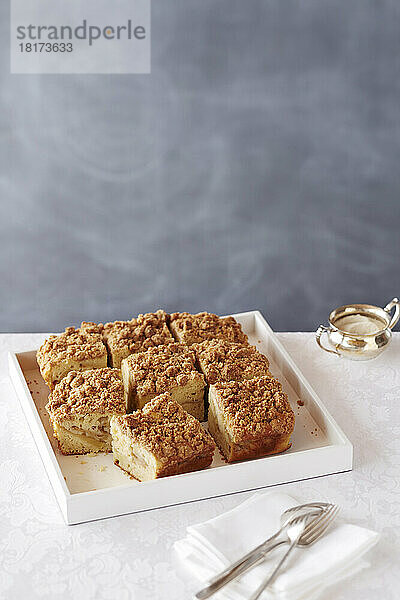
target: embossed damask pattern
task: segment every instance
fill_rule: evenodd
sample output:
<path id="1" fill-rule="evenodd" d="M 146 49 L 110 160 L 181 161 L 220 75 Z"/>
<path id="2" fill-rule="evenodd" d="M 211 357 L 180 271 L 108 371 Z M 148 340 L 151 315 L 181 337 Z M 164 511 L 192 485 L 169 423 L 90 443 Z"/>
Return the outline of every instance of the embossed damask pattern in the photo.
<path id="1" fill-rule="evenodd" d="M 0 598 L 8 600 L 30 599 L 141 600 L 190 600 L 196 585 L 182 570 L 170 549 L 174 541 L 183 537 L 188 524 L 208 519 L 241 503 L 251 493 L 244 493 L 69 527 L 64 524 L 39 456 L 8 376 L 6 352 L 29 350 L 38 346 L 45 336 L 36 334 L 0 335 Z M 399 567 L 398 562 L 400 514 L 399 502 L 400 488 L 400 334 L 396 334 L 388 350 L 372 362 L 352 363 L 324 353 L 316 346 L 313 334 L 292 333 L 278 335 L 354 445 L 354 471 L 280 486 L 303 502 L 313 499 L 329 500 L 341 504 L 343 519 L 380 531 L 382 539 L 370 555 L 371 569 L 330 589 L 323 600 L 395 600 L 398 596 Z"/>

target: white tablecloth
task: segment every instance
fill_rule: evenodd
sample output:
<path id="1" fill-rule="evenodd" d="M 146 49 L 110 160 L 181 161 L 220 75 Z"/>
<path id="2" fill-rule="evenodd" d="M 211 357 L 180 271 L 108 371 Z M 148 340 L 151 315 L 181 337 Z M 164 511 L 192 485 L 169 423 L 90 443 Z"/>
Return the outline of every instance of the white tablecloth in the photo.
<path id="1" fill-rule="evenodd" d="M 197 586 L 180 568 L 170 549 L 174 541 L 184 536 L 187 525 L 210 518 L 237 505 L 249 496 L 249 492 L 69 527 L 64 524 L 41 461 L 8 376 L 7 350 L 20 351 L 35 349 L 46 336 L 37 334 L 2 334 L 0 338 L 0 562 L 0 598 L 4 599 L 127 600 L 189 600 Z M 301 501 L 327 500 L 341 504 L 344 519 L 379 531 L 383 537 L 371 554 L 372 567 L 358 576 L 335 586 L 323 597 L 327 600 L 397 600 L 400 596 L 399 540 L 400 502 L 400 334 L 395 334 L 390 348 L 374 361 L 362 363 L 346 361 L 320 351 L 311 333 L 283 333 L 279 337 L 354 445 L 354 471 L 280 486 Z"/>

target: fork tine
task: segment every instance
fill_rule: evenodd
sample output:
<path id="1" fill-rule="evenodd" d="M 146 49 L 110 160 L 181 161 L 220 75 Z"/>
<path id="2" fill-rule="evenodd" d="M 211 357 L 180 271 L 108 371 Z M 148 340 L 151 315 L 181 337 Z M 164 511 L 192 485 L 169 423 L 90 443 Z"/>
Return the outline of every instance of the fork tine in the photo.
<path id="1" fill-rule="evenodd" d="M 292 513 L 298 513 L 300 514 L 306 510 L 320 510 L 322 514 L 329 508 L 334 505 L 327 503 L 322 503 L 315 502 L 313 503 L 309 503 L 295 506 L 286 510 L 284 513 L 288 515 Z"/>
<path id="2" fill-rule="evenodd" d="M 318 540 L 325 532 L 336 517 L 337 514 L 339 509 L 337 509 L 333 511 L 332 512 L 326 520 L 320 525 L 319 529 L 312 534 L 310 534 L 307 538 L 307 544 L 311 544 Z"/>
<path id="3" fill-rule="evenodd" d="M 310 544 L 316 541 L 324 533 L 335 518 L 339 510 L 339 506 L 335 506 L 326 512 L 322 518 L 318 519 L 318 521 L 313 523 L 315 526 L 306 531 L 302 541 L 305 544 Z"/>
<path id="4" fill-rule="evenodd" d="M 331 503 L 319 502 L 312 502 L 310 503 L 306 503 L 301 505 L 297 505 L 288 509 L 284 512 L 290 512 L 299 510 L 305 508 L 325 508 L 333 506 Z"/>
<path id="5" fill-rule="evenodd" d="M 320 532 L 324 533 L 325 531 L 328 527 L 335 519 L 339 511 L 339 507 L 335 507 L 327 518 L 320 526 Z"/>
<path id="6" fill-rule="evenodd" d="M 321 514 L 315 519 L 308 524 L 305 528 L 302 536 L 303 538 L 314 532 L 314 531 L 320 527 L 320 524 L 324 522 L 329 516 L 335 508 L 335 505 L 330 505 L 329 508 L 321 512 Z"/>
<path id="7" fill-rule="evenodd" d="M 326 509 L 320 509 L 320 512 L 315 515 L 313 520 L 305 527 L 302 537 L 309 531 L 313 530 L 320 522 L 332 509 L 333 505 Z M 299 514 L 292 517 L 291 524 L 294 524 L 303 521 L 306 515 L 299 510 Z"/>

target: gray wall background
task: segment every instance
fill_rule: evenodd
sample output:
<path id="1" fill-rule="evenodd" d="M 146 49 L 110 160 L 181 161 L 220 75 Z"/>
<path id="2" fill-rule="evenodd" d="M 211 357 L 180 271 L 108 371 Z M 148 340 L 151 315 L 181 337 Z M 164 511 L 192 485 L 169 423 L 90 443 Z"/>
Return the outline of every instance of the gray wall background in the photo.
<path id="1" fill-rule="evenodd" d="M 9 75 L 9 3 L 1 2 L 0 161 L 0 331 L 54 331 L 83 320 L 114 320 L 161 307 L 167 310 L 208 310 L 222 314 L 259 307 L 276 330 L 312 330 L 339 304 L 357 301 L 384 304 L 400 292 L 400 158 L 400 3 L 396 0 L 152 0 L 152 74 L 148 76 L 23 76 Z"/>

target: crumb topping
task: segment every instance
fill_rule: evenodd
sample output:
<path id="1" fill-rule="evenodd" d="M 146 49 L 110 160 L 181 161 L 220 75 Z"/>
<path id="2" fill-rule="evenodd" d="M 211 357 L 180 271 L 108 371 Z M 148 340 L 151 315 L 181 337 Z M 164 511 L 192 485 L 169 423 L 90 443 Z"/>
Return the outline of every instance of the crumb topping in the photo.
<path id="1" fill-rule="evenodd" d="M 140 352 L 152 347 L 173 342 L 174 340 L 167 326 L 167 315 L 162 309 L 154 313 L 141 314 L 136 318 L 134 318 L 129 321 L 118 321 L 107 323 L 103 326 L 103 334 L 105 339 L 111 350 L 124 349 L 128 349 L 130 353 Z"/>
<path id="2" fill-rule="evenodd" d="M 199 343 L 204 340 L 208 340 L 216 338 L 238 343 L 247 343 L 247 337 L 243 332 L 239 323 L 237 323 L 233 317 L 226 317 L 222 318 L 212 313 L 202 312 L 194 315 L 185 313 L 173 313 L 170 317 L 170 322 L 179 334 L 182 341 L 188 344 Z"/>
<path id="3" fill-rule="evenodd" d="M 257 350 L 256 346 L 235 343 L 222 340 L 210 340 L 195 345 L 196 354 L 200 365 L 206 377 L 208 384 L 213 384 L 219 381 L 239 381 L 269 375 L 269 362 L 267 358 Z"/>
<path id="4" fill-rule="evenodd" d="M 123 392 L 123 385 L 119 369 L 104 368 L 84 371 L 71 371 L 56 385 L 54 390 L 50 395 L 46 409 L 52 417 L 58 419 L 86 415 L 94 412 L 118 414 L 125 414 L 125 406 Z"/>
<path id="5" fill-rule="evenodd" d="M 37 351 L 37 360 L 41 371 L 55 365 L 64 360 L 72 359 L 80 361 L 102 357 L 106 354 L 106 349 L 102 339 L 101 331 L 101 327 L 94 323 L 83 321 L 80 328 L 71 327 L 67 327 L 64 332 L 59 335 L 51 335 Z"/>
<path id="6" fill-rule="evenodd" d="M 261 378 L 240 382 L 232 382 L 218 383 L 213 386 L 218 407 L 222 411 L 224 419 L 228 426 L 234 440 L 244 441 L 250 438 L 266 436 L 277 436 L 292 433 L 294 426 L 294 414 L 291 408 L 286 394 L 282 391 L 282 387 L 279 381 L 271 376 L 265 376 Z"/>
<path id="7" fill-rule="evenodd" d="M 191 457 L 212 453 L 216 447 L 210 435 L 202 428 L 198 420 L 187 413 L 178 403 L 174 401 L 168 393 L 164 393 L 147 403 L 144 408 L 131 414 L 115 418 L 115 420 L 125 434 L 129 436 L 132 442 L 142 445 L 155 455 L 157 459 L 167 464 L 178 463 Z"/>
<path id="8" fill-rule="evenodd" d="M 183 344 L 175 343 L 155 347 L 143 352 L 133 354 L 125 359 L 125 366 L 129 368 L 133 376 L 136 393 L 142 396 L 152 393 L 160 394 L 164 392 L 168 391 L 177 386 L 184 386 L 190 381 L 197 380 L 204 385 L 204 377 L 195 368 L 195 353 Z"/>

